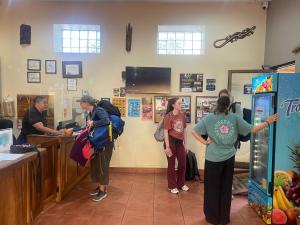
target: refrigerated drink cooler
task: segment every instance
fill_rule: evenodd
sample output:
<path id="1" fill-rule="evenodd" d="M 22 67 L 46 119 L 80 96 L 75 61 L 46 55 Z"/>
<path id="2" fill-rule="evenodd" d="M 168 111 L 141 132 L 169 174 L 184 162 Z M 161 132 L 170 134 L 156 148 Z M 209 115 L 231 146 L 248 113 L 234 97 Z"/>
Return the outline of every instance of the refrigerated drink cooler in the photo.
<path id="1" fill-rule="evenodd" d="M 248 200 L 250 205 L 263 220 L 267 224 L 285 224 L 296 225 L 296 216 L 300 211 L 300 181 L 299 168 L 297 152 L 300 154 L 300 74 L 271 74 L 265 74 L 252 78 L 252 87 L 253 91 L 252 104 L 252 124 L 257 125 L 265 121 L 267 117 L 277 112 L 280 117 L 279 121 L 257 133 L 252 135 L 251 141 L 250 164 L 250 174 L 248 186 Z"/>

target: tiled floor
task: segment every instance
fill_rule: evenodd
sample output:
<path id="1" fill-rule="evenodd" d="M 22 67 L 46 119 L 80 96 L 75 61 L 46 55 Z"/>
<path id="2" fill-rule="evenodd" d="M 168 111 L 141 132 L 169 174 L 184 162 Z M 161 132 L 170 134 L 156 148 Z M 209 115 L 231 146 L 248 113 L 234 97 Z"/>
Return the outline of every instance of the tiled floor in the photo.
<path id="1" fill-rule="evenodd" d="M 116 174 L 112 174 L 107 198 L 100 202 L 92 202 L 88 192 L 96 187 L 87 178 L 71 192 L 61 203 L 48 205 L 46 208 L 35 221 L 34 225 L 117 225 L 203 225 L 207 224 L 204 218 L 203 211 L 203 184 L 197 182 L 187 183 L 191 189 L 188 193 L 181 193 L 177 196 L 171 194 L 167 191 L 166 176 L 162 174 Z M 248 206 L 246 197 L 235 197 L 232 202 L 231 217 L 231 224 L 236 225 L 265 225 Z"/>

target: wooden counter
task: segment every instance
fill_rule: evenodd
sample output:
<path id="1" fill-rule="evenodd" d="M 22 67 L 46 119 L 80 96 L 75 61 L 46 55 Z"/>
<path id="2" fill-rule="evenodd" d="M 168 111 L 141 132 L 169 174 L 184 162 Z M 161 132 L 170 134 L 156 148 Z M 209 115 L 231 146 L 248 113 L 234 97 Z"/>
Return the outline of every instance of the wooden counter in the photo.
<path id="1" fill-rule="evenodd" d="M 26 225 L 31 224 L 36 215 L 41 211 L 42 207 L 41 203 L 38 197 L 39 193 L 36 186 L 37 158 L 37 152 L 31 152 L 26 154 L 21 158 L 16 160 L 10 161 L 0 161 L 0 225 Z"/>
<path id="2" fill-rule="evenodd" d="M 35 144 L 40 144 L 41 147 L 47 149 L 47 153 L 43 154 L 42 165 L 42 198 L 44 202 L 46 202 L 54 198 L 58 202 L 77 184 L 88 174 L 89 170 L 88 168 L 83 168 L 76 162 L 70 158 L 70 154 L 74 141 L 74 137 L 53 136 L 39 135 L 28 135 L 27 137 L 28 143 Z"/>

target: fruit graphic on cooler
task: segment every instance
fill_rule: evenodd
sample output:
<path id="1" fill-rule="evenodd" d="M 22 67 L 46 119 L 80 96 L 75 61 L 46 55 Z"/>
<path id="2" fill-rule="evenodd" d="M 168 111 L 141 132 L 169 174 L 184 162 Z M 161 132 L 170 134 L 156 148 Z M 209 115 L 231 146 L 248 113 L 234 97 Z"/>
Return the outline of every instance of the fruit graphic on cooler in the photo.
<path id="1" fill-rule="evenodd" d="M 287 217 L 285 213 L 280 209 L 273 209 L 272 212 L 272 223 L 275 224 L 286 224 L 287 222 Z"/>

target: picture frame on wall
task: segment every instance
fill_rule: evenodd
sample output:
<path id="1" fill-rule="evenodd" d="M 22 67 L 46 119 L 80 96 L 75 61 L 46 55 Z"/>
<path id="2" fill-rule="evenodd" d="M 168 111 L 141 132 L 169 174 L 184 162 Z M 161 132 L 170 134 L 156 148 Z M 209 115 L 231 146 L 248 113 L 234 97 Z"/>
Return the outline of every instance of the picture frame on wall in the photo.
<path id="1" fill-rule="evenodd" d="M 27 83 L 41 83 L 41 73 L 39 72 L 27 72 Z"/>
<path id="2" fill-rule="evenodd" d="M 63 60 L 62 65 L 63 78 L 73 78 L 71 79 L 78 78 L 82 78 L 82 62 L 80 61 L 64 61 Z"/>
<path id="3" fill-rule="evenodd" d="M 57 72 L 56 60 L 45 60 L 45 73 L 48 74 L 56 74 Z"/>
<path id="4" fill-rule="evenodd" d="M 37 59 L 27 59 L 27 70 L 34 71 L 41 71 L 41 60 Z"/>
<path id="5" fill-rule="evenodd" d="M 77 91 L 77 79 L 67 79 L 67 90 L 70 91 Z"/>
<path id="6" fill-rule="evenodd" d="M 212 113 L 215 108 L 217 104 L 218 96 L 196 96 L 195 119 L 195 123 L 198 123 L 202 118 L 211 113 Z"/>
<path id="7" fill-rule="evenodd" d="M 168 100 L 169 99 L 176 97 L 180 98 L 182 101 L 181 100 L 182 111 L 185 115 L 186 119 L 186 123 L 191 123 L 191 96 L 155 96 L 154 99 L 154 122 L 157 123 L 162 119 L 164 114 L 165 114 L 167 108 Z"/>

